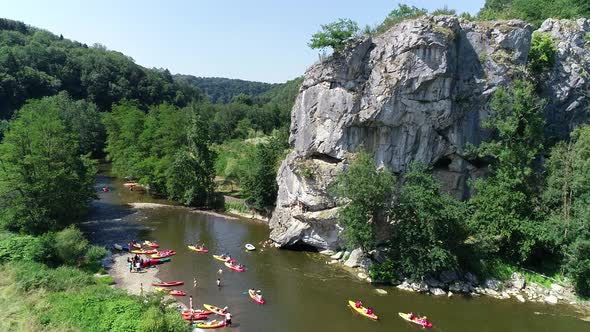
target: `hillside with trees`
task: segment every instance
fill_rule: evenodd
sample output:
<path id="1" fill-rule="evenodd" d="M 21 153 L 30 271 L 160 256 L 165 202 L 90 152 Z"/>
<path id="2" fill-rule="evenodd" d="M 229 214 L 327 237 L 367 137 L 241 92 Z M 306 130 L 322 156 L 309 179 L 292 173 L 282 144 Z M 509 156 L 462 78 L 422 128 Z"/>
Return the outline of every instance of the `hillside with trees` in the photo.
<path id="1" fill-rule="evenodd" d="M 276 84 L 267 83 L 225 78 L 213 77 L 197 77 L 190 75 L 183 75 L 179 74 L 174 76 L 174 80 L 183 85 L 187 84 L 195 87 L 207 95 L 212 103 L 228 103 L 232 101 L 234 97 L 243 94 L 255 97 L 273 88 Z"/>

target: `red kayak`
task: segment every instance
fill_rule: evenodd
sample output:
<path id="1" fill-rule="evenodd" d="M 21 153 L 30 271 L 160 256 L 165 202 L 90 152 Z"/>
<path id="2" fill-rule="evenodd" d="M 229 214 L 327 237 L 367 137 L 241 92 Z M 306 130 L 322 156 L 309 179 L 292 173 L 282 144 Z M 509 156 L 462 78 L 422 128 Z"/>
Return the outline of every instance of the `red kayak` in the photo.
<path id="1" fill-rule="evenodd" d="M 245 268 L 241 266 L 237 265 L 232 264 L 234 263 L 226 262 L 225 265 L 229 268 L 235 271 L 240 272 L 244 272 L 245 270 Z"/>
<path id="2" fill-rule="evenodd" d="M 171 290 L 169 293 L 170 295 L 175 296 L 186 296 L 186 293 L 184 291 L 180 290 Z"/>
<path id="3" fill-rule="evenodd" d="M 192 309 L 194 310 L 184 310 L 180 313 L 183 315 L 189 315 L 193 314 L 204 315 L 209 315 L 213 313 L 212 311 L 206 310 L 196 310 Z"/>
<path id="4" fill-rule="evenodd" d="M 182 315 L 183 319 L 192 321 L 197 320 L 207 320 L 208 317 L 209 316 L 196 313 L 192 313 L 194 314 L 183 315 L 185 314 Z"/>
<path id="5" fill-rule="evenodd" d="M 174 255 L 177 253 L 173 250 L 163 250 L 165 251 L 160 251 L 155 253 L 150 256 L 152 258 L 157 259 L 169 257 Z"/>
<path id="6" fill-rule="evenodd" d="M 182 281 L 174 281 L 172 282 L 152 282 L 153 287 L 154 286 L 165 287 L 170 287 L 182 285 L 185 283 Z"/>
<path id="7" fill-rule="evenodd" d="M 248 290 L 249 295 L 253 301 L 254 301 L 259 304 L 264 304 L 265 302 L 261 295 L 257 294 L 256 293 L 254 290 L 250 289 L 251 290 Z"/>

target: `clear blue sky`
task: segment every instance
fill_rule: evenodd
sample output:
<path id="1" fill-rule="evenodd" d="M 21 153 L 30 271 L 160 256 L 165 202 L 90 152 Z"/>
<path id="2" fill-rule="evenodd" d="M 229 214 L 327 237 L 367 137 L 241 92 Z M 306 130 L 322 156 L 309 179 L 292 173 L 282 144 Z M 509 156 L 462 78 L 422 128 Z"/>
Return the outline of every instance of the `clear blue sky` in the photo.
<path id="1" fill-rule="evenodd" d="M 318 30 L 320 25 L 342 18 L 351 18 L 362 26 L 379 24 L 392 9 L 397 7 L 398 1 L 373 0 L 230 0 L 59 0 L 5 0 L 0 6 L 0 17 L 17 20 L 87 44 L 99 43 L 130 56 L 141 66 L 167 68 L 174 73 L 235 78 L 271 82 L 281 82 L 302 75 L 307 67 L 317 59 L 317 52 L 306 47 L 310 36 Z M 445 6 L 474 14 L 483 6 L 484 0 L 415 1 L 408 0 L 402 2 L 431 10 Z"/>

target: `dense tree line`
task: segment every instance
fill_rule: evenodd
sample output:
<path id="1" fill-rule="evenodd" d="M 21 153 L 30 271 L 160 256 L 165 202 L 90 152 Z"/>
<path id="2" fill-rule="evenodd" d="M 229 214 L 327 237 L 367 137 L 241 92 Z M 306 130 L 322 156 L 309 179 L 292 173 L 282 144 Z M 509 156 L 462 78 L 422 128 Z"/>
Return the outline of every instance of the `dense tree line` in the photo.
<path id="1" fill-rule="evenodd" d="M 143 107 L 166 102 L 182 107 L 195 100 L 199 100 L 203 97 L 197 88 L 179 81 L 175 81 L 168 70 L 160 69 L 146 69 L 134 63 L 133 59 L 118 52 L 108 50 L 102 45 L 89 46 L 63 38 L 47 31 L 31 27 L 22 23 L 0 18 L 0 118 L 8 118 L 29 99 L 52 95 L 64 89 L 74 99 L 85 99 L 96 105 L 100 111 L 108 111 L 113 103 L 126 99 L 137 99 Z"/>
<path id="2" fill-rule="evenodd" d="M 590 17 L 590 3 L 586 0 L 490 0 L 486 0 L 484 6 L 477 15 L 479 19 L 487 20 L 508 19 L 521 19 L 539 26 L 546 18 L 558 18 L 567 19 L 583 17 Z"/>
<path id="3" fill-rule="evenodd" d="M 242 80 L 238 79 L 234 79 L 214 77 L 197 77 L 190 75 L 179 75 L 174 75 L 174 80 L 184 85 L 192 85 L 201 91 L 209 98 L 212 103 L 228 103 L 232 101 L 234 97 L 243 94 L 255 97 L 268 91 L 279 84 L 268 83 Z"/>

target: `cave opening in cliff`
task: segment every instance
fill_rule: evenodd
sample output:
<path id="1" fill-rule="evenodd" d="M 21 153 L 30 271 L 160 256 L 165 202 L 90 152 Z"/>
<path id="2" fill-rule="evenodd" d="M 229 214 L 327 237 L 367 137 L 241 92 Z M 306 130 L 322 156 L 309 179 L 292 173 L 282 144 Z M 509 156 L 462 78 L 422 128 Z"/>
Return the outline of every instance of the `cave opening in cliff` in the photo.
<path id="1" fill-rule="evenodd" d="M 341 162 L 342 160 L 338 158 L 326 154 L 320 153 L 315 153 L 313 154 L 312 154 L 311 158 L 323 161 L 327 163 L 336 164 Z"/>
<path id="2" fill-rule="evenodd" d="M 452 162 L 452 159 L 449 157 L 445 157 L 441 158 L 434 163 L 433 168 L 436 169 L 448 170 L 449 167 Z"/>
<path id="3" fill-rule="evenodd" d="M 305 243 L 302 241 L 298 241 L 291 245 L 285 248 L 293 251 L 312 252 L 318 252 L 318 248 Z"/>

